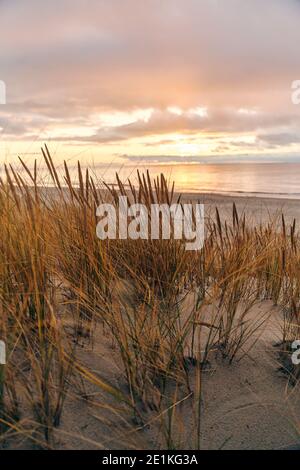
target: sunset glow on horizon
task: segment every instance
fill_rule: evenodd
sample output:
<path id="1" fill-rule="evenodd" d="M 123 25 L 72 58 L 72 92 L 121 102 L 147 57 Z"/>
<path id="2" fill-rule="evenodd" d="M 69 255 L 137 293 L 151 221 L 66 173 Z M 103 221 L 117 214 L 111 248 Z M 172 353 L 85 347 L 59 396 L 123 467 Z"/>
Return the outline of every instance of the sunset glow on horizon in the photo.
<path id="1" fill-rule="evenodd" d="M 116 160 L 121 164 L 142 158 L 150 163 L 189 162 L 193 156 L 196 162 L 227 156 L 236 156 L 241 161 L 262 155 L 275 159 L 283 156 L 300 158 L 300 107 L 291 103 L 291 83 L 300 77 L 299 42 L 300 1 L 294 0 L 272 0 L 245 2 L 241 0 L 227 0 L 225 9 L 218 0 L 168 0 L 141 2 L 136 0 L 90 1 L 55 0 L 42 2 L 31 0 L 18 2 L 6 0 L 0 3 L 0 78 L 7 86 L 7 105 L 0 105 L 0 161 L 11 161 L 19 154 L 26 156 L 30 163 L 45 141 L 57 160 L 78 158 L 84 162 L 108 163 Z"/>

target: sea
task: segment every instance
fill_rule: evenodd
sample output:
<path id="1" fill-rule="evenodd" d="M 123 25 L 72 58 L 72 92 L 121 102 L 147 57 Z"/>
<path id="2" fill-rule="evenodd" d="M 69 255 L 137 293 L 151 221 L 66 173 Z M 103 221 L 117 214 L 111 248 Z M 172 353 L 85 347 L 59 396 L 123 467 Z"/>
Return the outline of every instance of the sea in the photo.
<path id="1" fill-rule="evenodd" d="M 261 197 L 296 199 L 300 199 L 300 163 L 252 163 L 196 164 L 180 164 L 170 165 L 148 165 L 144 164 L 134 165 L 97 167 L 94 170 L 98 178 L 102 178 L 107 182 L 112 184 L 116 182 L 115 173 L 118 172 L 119 176 L 124 183 L 128 182 L 128 177 L 134 185 L 137 180 L 137 171 L 138 169 L 141 173 L 149 169 L 150 177 L 155 178 L 163 173 L 171 185 L 174 180 L 175 184 L 175 188 L 178 192 L 223 194 L 227 195 Z"/>
<path id="2" fill-rule="evenodd" d="M 274 162 L 262 163 L 188 163 L 156 164 L 144 162 L 134 163 L 129 163 L 110 163 L 88 165 L 82 164 L 82 170 L 88 167 L 91 175 L 99 182 L 104 181 L 110 185 L 116 183 L 116 172 L 126 187 L 129 179 L 134 186 L 138 182 L 137 171 L 144 173 L 149 170 L 151 178 L 157 178 L 162 172 L 171 186 L 175 181 L 175 188 L 176 192 L 193 193 L 205 193 L 229 195 L 291 199 L 300 199 L 300 163 L 291 162 L 285 163 Z M 39 184 L 46 186 L 51 186 L 53 182 L 49 176 L 48 170 L 39 166 L 40 179 Z M 74 185 L 78 183 L 77 165 L 70 164 L 69 169 Z M 30 185 L 30 181 L 23 168 L 19 165 L 17 171 Z M 64 181 L 64 172 L 63 163 L 56 166 L 62 182 Z M 4 171 L 0 171 L 0 176 L 5 179 Z"/>

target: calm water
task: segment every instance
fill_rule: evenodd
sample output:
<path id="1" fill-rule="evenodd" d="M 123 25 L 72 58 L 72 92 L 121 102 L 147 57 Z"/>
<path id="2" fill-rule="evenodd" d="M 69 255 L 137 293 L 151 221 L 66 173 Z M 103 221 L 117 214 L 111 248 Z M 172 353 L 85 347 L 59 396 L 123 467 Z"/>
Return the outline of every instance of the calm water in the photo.
<path id="1" fill-rule="evenodd" d="M 155 177 L 162 172 L 172 181 L 175 180 L 177 190 L 187 192 L 204 192 L 260 196 L 291 198 L 295 198 L 300 199 L 300 163 L 286 163 L 288 164 L 274 163 L 258 164 L 254 163 L 248 164 L 244 163 L 242 164 L 202 164 L 150 165 L 149 169 L 151 176 Z M 111 183 L 115 181 L 114 175 L 117 170 L 124 182 L 129 176 L 133 183 L 136 179 L 136 170 L 145 171 L 148 167 L 144 165 L 134 166 L 97 168 L 96 172 L 99 177 L 103 176 L 103 178 Z"/>
<path id="2" fill-rule="evenodd" d="M 143 164 L 136 165 L 131 164 L 123 165 L 95 165 L 90 168 L 91 173 L 98 180 L 104 180 L 107 184 L 115 183 L 115 173 L 117 172 L 125 184 L 129 177 L 134 185 L 137 180 L 137 170 L 144 173 L 148 168 L 153 178 L 163 173 L 171 182 L 175 181 L 176 190 L 182 192 L 199 192 L 214 193 L 244 196 L 246 195 L 300 199 L 300 163 L 254 163 L 194 164 L 152 165 Z M 41 174 L 39 184 L 46 185 L 53 185 L 47 170 L 40 168 Z M 77 167 L 69 167 L 72 179 L 76 184 L 77 176 Z M 26 181 L 26 174 L 22 168 L 17 169 Z M 63 176 L 63 165 L 58 165 L 57 170 Z M 0 172 L 0 176 L 5 177 L 5 175 Z"/>

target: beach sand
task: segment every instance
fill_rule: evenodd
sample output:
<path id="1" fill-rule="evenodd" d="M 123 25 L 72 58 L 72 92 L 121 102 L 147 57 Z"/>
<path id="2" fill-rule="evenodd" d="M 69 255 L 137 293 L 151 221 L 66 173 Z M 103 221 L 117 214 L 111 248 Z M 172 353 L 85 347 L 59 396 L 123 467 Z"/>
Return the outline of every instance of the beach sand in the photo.
<path id="1" fill-rule="evenodd" d="M 246 344 L 244 350 L 245 354 L 241 361 L 229 364 L 217 357 L 211 358 L 209 367 L 201 373 L 201 397 L 200 448 L 207 449 L 282 449 L 300 446 L 300 401 L 299 386 L 293 387 L 288 383 L 288 376 L 279 371 L 280 365 L 278 351 L 275 346 L 281 337 L 280 333 L 283 325 L 283 312 L 269 301 L 261 301 L 256 303 L 249 313 L 254 319 L 266 317 L 266 321 L 256 333 L 256 344 Z M 158 428 L 157 423 L 145 427 L 139 433 L 130 434 L 130 417 L 126 417 L 128 424 L 128 433 L 121 409 L 119 413 L 112 414 L 109 406 L 114 406 L 113 400 L 108 400 L 99 392 L 99 388 L 91 385 L 88 389 L 81 392 L 89 398 L 80 400 L 71 397 L 67 399 L 60 428 L 56 432 L 56 448 L 91 449 L 103 448 L 107 449 L 132 448 L 155 449 L 158 445 L 156 440 Z M 300 201 L 249 197 L 236 197 L 207 194 L 184 194 L 183 200 L 199 201 L 205 204 L 206 214 L 212 214 L 217 205 L 222 218 L 231 218 L 233 201 L 241 215 L 245 210 L 249 219 L 256 223 L 262 223 L 279 216 L 283 212 L 288 222 L 292 222 L 295 217 L 300 222 Z M 94 373 L 111 384 L 122 389 L 125 383 L 119 354 L 107 331 L 98 325 L 92 343 L 86 343 L 79 355 L 82 364 Z M 192 430 L 195 425 L 191 399 L 186 399 L 179 408 L 180 418 L 183 422 L 184 435 L 178 430 L 183 448 L 193 448 Z M 191 390 L 195 389 L 196 373 L 191 366 L 190 374 Z M 19 448 L 28 448 L 28 444 L 21 440 Z M 154 416 L 149 412 L 148 418 L 150 423 Z M 16 448 L 16 440 L 12 444 Z"/>
<path id="2" fill-rule="evenodd" d="M 183 193 L 183 200 L 203 203 L 205 207 L 205 213 L 207 214 L 214 215 L 215 207 L 218 207 L 221 216 L 225 219 L 231 219 L 232 215 L 232 206 L 235 202 L 239 214 L 246 213 L 248 221 L 253 221 L 256 223 L 264 223 L 275 220 L 281 220 L 281 213 L 283 213 L 287 223 L 292 223 L 294 218 L 300 222 L 300 200 L 294 199 L 272 198 L 267 198 L 247 196 L 230 196 L 218 194 L 200 193 Z"/>
<path id="3" fill-rule="evenodd" d="M 269 301 L 260 301 L 248 313 L 253 319 L 266 318 L 266 320 L 256 333 L 256 338 L 244 347 L 245 355 L 241 361 L 230 365 L 219 358 L 214 358 L 208 369 L 202 372 L 201 381 L 201 400 L 200 447 L 204 449 L 280 449 L 300 447 L 300 401 L 299 386 L 293 387 L 288 383 L 287 375 L 281 373 L 278 351 L 275 346 L 282 335 L 283 317 L 282 311 Z M 183 201 L 198 201 L 204 203 L 206 215 L 214 213 L 216 205 L 222 218 L 231 219 L 233 202 L 235 202 L 239 214 L 246 213 L 248 220 L 258 224 L 281 219 L 281 212 L 285 217 L 287 223 L 300 219 L 300 201 L 251 197 L 238 197 L 210 194 L 183 194 Z M 83 353 L 90 367 L 111 382 L 120 386 L 123 381 L 116 350 L 108 342 L 94 340 L 95 347 Z M 190 400 L 186 399 L 179 408 L 180 418 L 183 422 L 186 435 L 180 435 L 181 429 L 177 431 L 185 448 L 193 448 L 192 430 L 195 424 Z M 73 408 L 72 420 L 77 422 L 78 431 L 85 426 L 90 427 L 91 437 L 96 442 L 105 442 L 108 436 L 98 422 L 82 423 L 82 412 L 80 417 L 77 409 L 75 415 Z M 156 448 L 157 426 L 153 425 L 134 437 L 135 446 L 145 448 Z M 76 440 L 67 440 L 65 445 L 77 447 L 86 447 L 86 443 Z M 113 447 L 120 447 L 120 443 L 111 435 L 112 440 L 109 445 Z M 195 387 L 195 372 L 191 371 L 191 389 Z M 114 366 L 110 365 L 113 357 Z M 121 424 L 116 417 L 116 424 Z"/>
<path id="4" fill-rule="evenodd" d="M 219 356 L 210 355 L 209 364 L 201 373 L 200 449 L 277 449 L 300 448 L 300 402 L 299 385 L 295 386 L 289 385 L 288 376 L 279 369 L 281 365 L 276 344 L 280 340 L 283 321 L 282 312 L 269 301 L 257 302 L 248 315 L 253 319 L 266 318 L 262 326 L 242 349 L 243 358 L 230 364 Z M 109 406 L 115 407 L 114 400 L 109 400 L 99 392 L 99 388 L 92 385 L 85 390 L 89 400 L 68 399 L 65 406 L 61 427 L 56 431 L 57 449 L 95 449 L 99 448 L 112 449 L 136 448 L 141 449 L 156 449 L 165 445 L 157 440 L 161 420 L 157 419 L 154 411 L 148 410 L 147 419 L 151 424 L 142 427 L 141 431 L 132 433 L 129 415 L 113 415 Z M 100 377 L 121 390 L 125 390 L 121 364 L 117 350 L 107 336 L 103 334 L 102 328 L 98 327 L 92 344 L 86 344 L 80 353 L 80 359 L 83 365 Z M 179 443 L 179 448 L 190 449 L 196 448 L 195 437 L 195 403 L 191 397 L 186 399 L 177 408 L 173 439 Z M 197 379 L 196 367 L 191 366 L 189 371 L 191 391 L 195 391 Z M 186 390 L 179 390 L 177 397 L 179 401 L 187 395 Z M 176 394 L 171 385 L 169 392 Z M 127 425 L 123 420 L 127 416 Z"/>

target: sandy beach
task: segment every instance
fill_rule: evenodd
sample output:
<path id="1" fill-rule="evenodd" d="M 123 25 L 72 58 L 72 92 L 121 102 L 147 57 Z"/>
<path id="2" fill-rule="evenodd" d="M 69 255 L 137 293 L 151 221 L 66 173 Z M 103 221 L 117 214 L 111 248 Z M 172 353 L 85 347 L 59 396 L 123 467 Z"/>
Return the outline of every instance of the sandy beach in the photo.
<path id="1" fill-rule="evenodd" d="M 0 450 L 14 451 L 3 454 L 3 468 L 19 456 L 21 465 L 35 463 L 78 465 L 89 468 L 113 464 L 135 469 L 143 465 L 200 464 L 236 464 L 245 465 L 245 454 L 233 450 L 300 450 L 300 40 L 300 0 L 222 0 L 106 1 L 0 1 L 0 310 Z M 284 466 L 289 465 L 288 456 L 298 454 L 283 452 Z M 247 452 L 246 460 L 257 465 Z"/>
<path id="2" fill-rule="evenodd" d="M 68 188 L 29 188 L 20 184 L 18 192 L 11 185 L 11 197 L 21 209 L 19 225 L 31 223 L 29 232 L 38 250 L 42 239 L 42 251 L 29 262 L 43 262 L 53 278 L 49 287 L 41 275 L 37 278 L 34 271 L 24 272 L 31 282 L 43 282 L 38 287 L 37 305 L 32 321 L 36 322 L 41 288 L 46 299 L 50 288 L 49 310 L 42 305 L 42 322 L 60 351 L 66 347 L 76 352 L 71 375 L 67 375 L 63 357 L 58 356 L 55 363 L 49 362 L 55 383 L 56 367 L 62 367 L 66 390 L 59 384 L 58 389 L 64 398 L 58 425 L 49 425 L 51 437 L 46 433 L 44 438 L 45 415 L 38 415 L 43 427 L 36 423 L 32 426 L 31 405 L 36 412 L 36 400 L 46 407 L 39 386 L 43 372 L 30 349 L 25 370 L 18 351 L 16 377 L 20 384 L 15 386 L 14 393 L 24 397 L 23 379 L 32 367 L 38 384 L 29 395 L 29 404 L 21 412 L 20 433 L 9 429 L 3 437 L 3 448 L 108 449 L 276 449 L 297 448 L 300 444 L 300 406 L 299 381 L 294 379 L 290 353 L 282 349 L 291 343 L 283 341 L 292 325 L 288 315 L 298 305 L 297 273 L 294 269 L 294 260 L 298 252 L 297 224 L 300 219 L 300 203 L 295 200 L 184 193 L 181 200 L 205 203 L 205 218 L 213 221 L 204 253 L 187 252 L 170 240 L 157 244 L 143 240 L 128 240 L 106 245 L 95 236 L 95 208 L 101 189 L 96 190 L 90 185 L 72 188 L 71 182 Z M 11 249 L 32 252 L 32 241 L 22 236 L 25 230 L 21 228 Z M 168 191 L 162 179 L 162 186 L 155 189 L 157 199 L 166 200 Z M 141 182 L 141 192 L 147 204 L 147 196 L 153 189 L 150 182 Z M 34 340 L 37 328 L 29 324 L 28 341 Z M 27 305 L 22 299 L 24 321 L 27 329 Z M 15 224 L 10 212 L 5 213 L 7 224 Z M 244 213 L 246 217 L 245 226 L 239 223 Z M 38 344 L 44 348 L 49 336 Z M 286 221 L 282 228 L 281 213 Z M 271 230 L 264 230 L 269 221 Z M 112 199 L 120 193 L 111 192 Z"/>
<path id="3" fill-rule="evenodd" d="M 214 214 L 216 205 L 224 218 L 231 219 L 232 215 L 232 206 L 234 202 L 240 215 L 241 214 L 245 213 L 249 221 L 253 221 L 258 224 L 280 220 L 281 223 L 281 214 L 284 214 L 287 222 L 292 224 L 294 217 L 296 221 L 300 220 L 300 200 L 296 199 L 288 199 L 268 197 L 231 196 L 223 194 L 193 193 L 183 193 L 183 201 L 198 201 L 205 205 L 205 214 Z"/>
<path id="4" fill-rule="evenodd" d="M 245 355 L 242 361 L 232 365 L 224 364 L 221 359 L 215 358 L 204 371 L 201 378 L 202 395 L 201 410 L 201 449 L 275 449 L 300 448 L 299 428 L 300 418 L 300 409 L 299 386 L 294 388 L 288 385 L 287 376 L 283 373 L 276 344 L 280 341 L 283 324 L 282 310 L 268 301 L 260 301 L 252 309 L 249 316 L 253 322 L 262 317 L 267 320 L 256 332 L 255 340 L 251 339 L 244 349 Z M 198 201 L 205 204 L 205 215 L 213 214 L 217 206 L 222 219 L 232 220 L 232 204 L 235 203 L 239 214 L 245 213 L 248 221 L 257 224 L 277 221 L 281 224 L 281 214 L 284 214 L 287 223 L 300 220 L 300 201 L 291 199 L 229 196 L 224 195 L 185 193 L 182 196 L 183 201 Z M 195 424 L 188 400 L 181 405 L 180 412 L 185 431 L 181 438 L 186 447 L 190 445 L 189 432 Z M 155 444 L 156 426 L 143 433 L 141 444 L 151 448 Z M 103 358 L 111 355 L 110 351 L 100 350 Z M 195 387 L 195 378 L 191 369 L 191 387 Z M 107 366 L 106 360 L 102 359 L 105 370 Z M 178 433 L 182 432 L 179 427 Z"/>
<path id="5" fill-rule="evenodd" d="M 252 319 L 256 320 L 265 316 L 267 320 L 257 333 L 256 343 L 252 346 L 252 340 L 244 347 L 245 355 L 242 361 L 231 365 L 225 364 L 221 357 L 215 357 L 201 374 L 201 407 L 200 428 L 201 432 L 200 449 L 277 449 L 300 448 L 299 428 L 300 412 L 299 386 L 295 387 L 288 385 L 287 376 L 280 369 L 281 365 L 276 344 L 280 339 L 283 319 L 281 310 L 273 306 L 270 301 L 256 303 L 250 314 Z M 135 447 L 146 449 L 154 449 L 159 445 L 157 438 L 160 422 L 155 413 L 148 411 L 150 425 L 142 426 L 140 432 L 131 434 L 129 427 L 127 438 L 122 432 L 124 424 L 117 416 L 111 421 L 105 421 L 111 418 L 109 411 L 104 409 L 92 416 L 86 414 L 87 403 L 67 404 L 63 424 L 68 428 L 72 428 L 73 438 L 64 436 L 62 432 L 57 432 L 61 448 L 98 448 L 97 443 L 103 443 L 104 447 L 114 448 Z M 85 364 L 118 387 L 124 387 L 122 373 L 119 367 L 119 356 L 107 338 L 103 343 L 103 335 L 100 340 L 98 331 L 94 347 L 87 347 L 81 356 Z M 192 437 L 196 425 L 191 400 L 186 398 L 179 407 L 175 433 L 183 449 L 195 447 Z M 195 389 L 197 380 L 195 368 L 191 367 L 189 372 L 191 389 Z M 88 391 L 99 399 L 96 387 Z M 179 395 L 181 399 L 185 397 L 185 392 L 180 390 Z"/>

